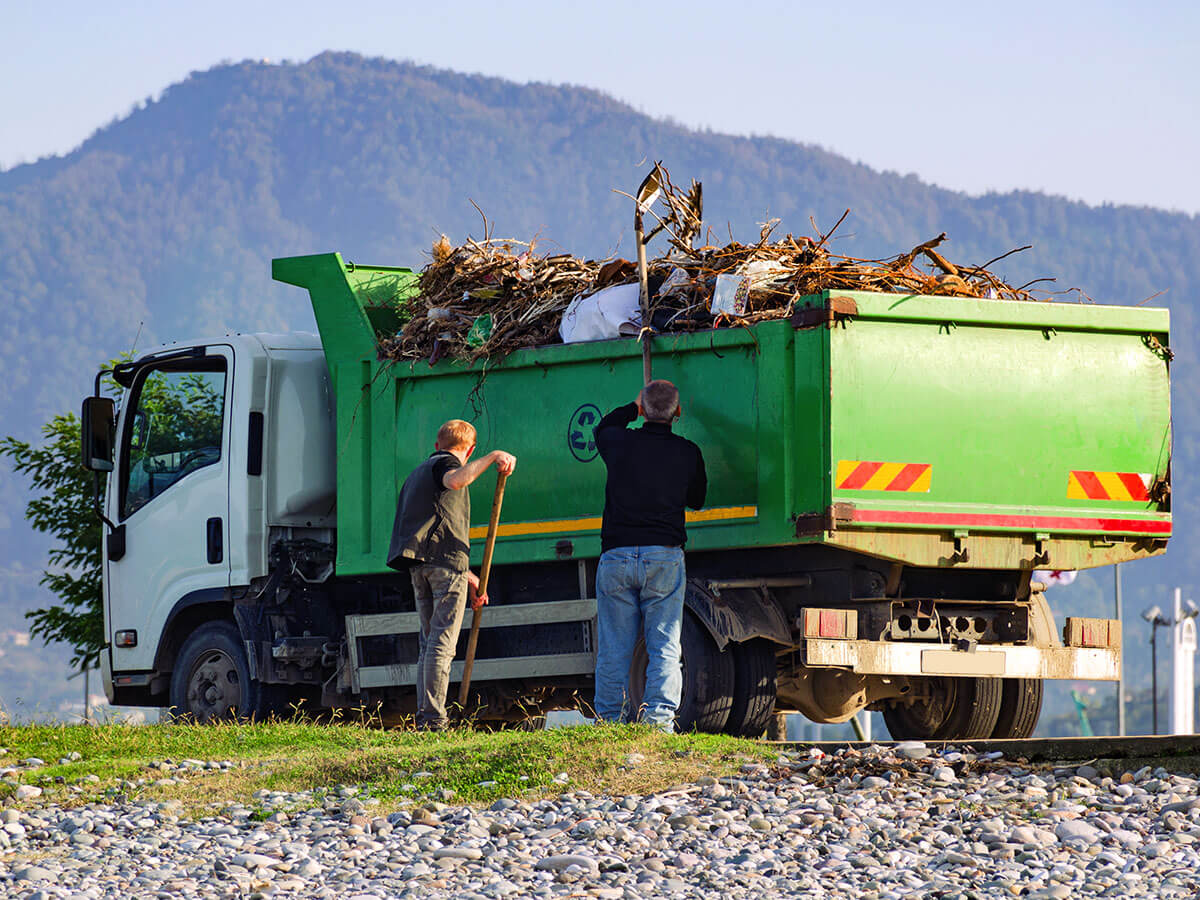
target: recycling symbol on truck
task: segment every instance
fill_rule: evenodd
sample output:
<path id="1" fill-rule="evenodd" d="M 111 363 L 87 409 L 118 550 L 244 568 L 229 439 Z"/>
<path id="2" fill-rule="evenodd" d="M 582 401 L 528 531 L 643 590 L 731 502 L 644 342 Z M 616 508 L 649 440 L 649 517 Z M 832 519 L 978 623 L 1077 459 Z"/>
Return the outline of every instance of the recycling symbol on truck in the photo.
<path id="1" fill-rule="evenodd" d="M 572 415 L 567 430 L 567 441 L 570 451 L 575 458 L 582 462 L 588 462 L 594 459 L 598 453 L 594 438 L 594 429 L 601 417 L 600 409 L 593 404 L 588 403 L 580 406 Z"/>

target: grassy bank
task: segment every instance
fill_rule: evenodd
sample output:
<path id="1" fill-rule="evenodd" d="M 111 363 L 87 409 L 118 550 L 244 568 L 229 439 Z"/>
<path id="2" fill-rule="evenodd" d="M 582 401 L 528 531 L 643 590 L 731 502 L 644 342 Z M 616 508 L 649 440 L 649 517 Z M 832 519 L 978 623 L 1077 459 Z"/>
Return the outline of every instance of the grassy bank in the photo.
<path id="1" fill-rule="evenodd" d="M 128 726 L 124 725 L 27 725 L 0 727 L 0 767 L 17 767 L 0 782 L 0 798 L 12 804 L 18 783 L 42 787 L 43 796 L 32 802 L 72 804 L 123 797 L 177 799 L 192 810 L 229 802 L 248 802 L 256 790 L 317 791 L 342 785 L 356 785 L 387 808 L 453 791 L 454 802 L 485 803 L 502 796 L 534 798 L 574 790 L 616 794 L 653 791 L 706 774 L 717 776 L 732 772 L 748 760 L 772 760 L 774 752 L 753 742 L 712 735 L 668 735 L 637 726 L 574 727 L 530 732 L 482 732 L 464 728 L 436 734 L 381 729 L 367 725 L 274 722 L 258 724 Z M 229 761 L 235 765 L 223 771 L 180 772 L 175 768 L 182 760 Z M 19 764 L 34 756 L 46 765 L 32 769 Z"/>

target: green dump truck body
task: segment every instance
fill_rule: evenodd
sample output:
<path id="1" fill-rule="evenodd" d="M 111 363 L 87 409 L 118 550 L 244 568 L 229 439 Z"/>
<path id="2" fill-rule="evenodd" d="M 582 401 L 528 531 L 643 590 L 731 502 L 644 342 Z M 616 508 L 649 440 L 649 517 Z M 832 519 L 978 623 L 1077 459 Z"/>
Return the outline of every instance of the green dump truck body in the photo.
<path id="1" fill-rule="evenodd" d="M 654 338 L 653 373 L 680 386 L 685 413 L 676 429 L 703 448 L 710 486 L 705 508 L 689 515 L 688 551 L 712 551 L 822 543 L 912 565 L 1002 569 L 1073 569 L 1143 557 L 1163 550 L 1172 526 L 1169 506 L 1170 428 L 1168 311 L 1162 309 L 845 292 L 808 298 L 791 320 Z M 396 305 L 412 295 L 416 278 L 409 270 L 359 267 L 329 254 L 274 260 L 275 279 L 308 288 L 337 397 L 337 572 L 344 576 L 383 573 L 398 488 L 410 470 L 431 451 L 437 427 L 450 417 L 475 423 L 481 452 L 497 447 L 517 454 L 519 467 L 509 483 L 496 552 L 497 563 L 514 564 L 599 556 L 605 473 L 591 436 L 599 416 L 633 399 L 641 383 L 641 347 L 632 339 L 540 347 L 478 364 L 380 361 L 375 347 L 398 328 Z M 473 486 L 474 536 L 482 536 L 490 504 L 491 481 Z"/>

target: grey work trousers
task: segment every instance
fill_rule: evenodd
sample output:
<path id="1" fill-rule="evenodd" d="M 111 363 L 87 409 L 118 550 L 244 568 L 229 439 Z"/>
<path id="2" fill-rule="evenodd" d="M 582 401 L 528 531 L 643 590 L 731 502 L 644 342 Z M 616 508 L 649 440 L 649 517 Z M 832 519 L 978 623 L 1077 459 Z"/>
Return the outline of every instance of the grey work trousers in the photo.
<path id="1" fill-rule="evenodd" d="M 454 571 L 441 566 L 426 564 L 412 568 L 411 574 L 421 626 L 417 667 L 417 726 L 442 729 L 448 724 L 445 705 L 451 666 L 454 658 L 465 609 L 468 586 L 467 573 Z"/>

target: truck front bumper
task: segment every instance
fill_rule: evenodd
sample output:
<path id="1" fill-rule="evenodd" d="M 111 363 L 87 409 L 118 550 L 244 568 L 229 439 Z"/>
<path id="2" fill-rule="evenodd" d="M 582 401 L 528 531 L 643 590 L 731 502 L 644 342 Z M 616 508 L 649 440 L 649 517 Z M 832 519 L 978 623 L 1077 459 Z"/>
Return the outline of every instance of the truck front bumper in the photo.
<path id="1" fill-rule="evenodd" d="M 1039 647 L 1011 645 L 977 645 L 971 650 L 961 650 L 950 644 L 911 642 L 888 642 L 808 638 L 804 641 L 806 666 L 815 667 L 836 667 L 873 675 L 993 677 L 1010 678 L 1115 681 L 1119 679 L 1121 654 L 1119 648 Z"/>
<path id="2" fill-rule="evenodd" d="M 115 703 L 115 694 L 113 682 L 111 662 L 111 653 L 109 645 L 105 645 L 101 650 L 99 656 L 101 668 L 102 682 L 105 695 L 110 706 Z"/>

